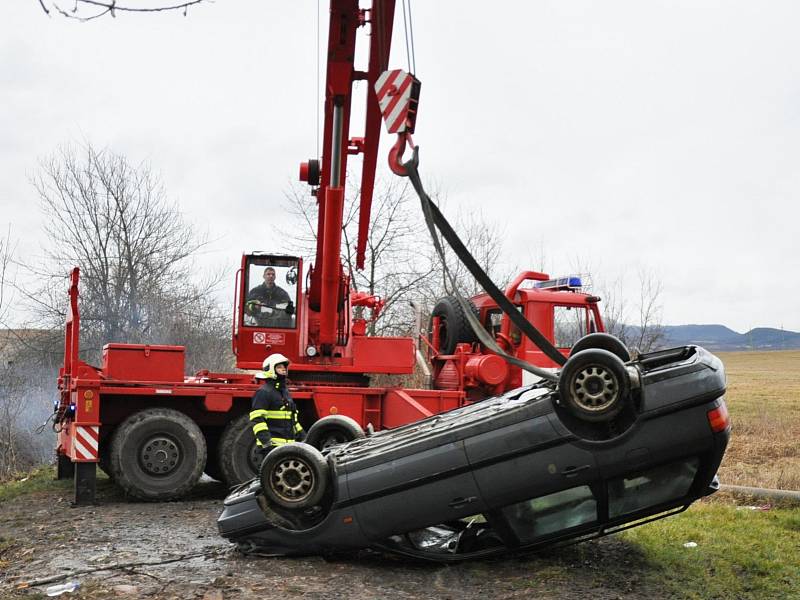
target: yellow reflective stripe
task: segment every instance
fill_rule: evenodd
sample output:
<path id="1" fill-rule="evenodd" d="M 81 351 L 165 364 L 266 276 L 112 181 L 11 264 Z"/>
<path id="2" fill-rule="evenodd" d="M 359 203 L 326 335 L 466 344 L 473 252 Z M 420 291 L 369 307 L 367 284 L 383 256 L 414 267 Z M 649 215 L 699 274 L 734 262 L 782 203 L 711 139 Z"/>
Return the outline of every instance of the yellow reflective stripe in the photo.
<path id="1" fill-rule="evenodd" d="M 300 423 L 295 423 L 294 429 L 295 433 L 298 433 L 303 431 L 303 429 Z"/>
<path id="2" fill-rule="evenodd" d="M 253 430 L 254 434 L 256 434 L 261 431 L 265 431 L 268 430 L 268 426 L 266 423 L 262 422 L 258 423 L 253 426 Z"/>
<path id="3" fill-rule="evenodd" d="M 271 440 L 273 444 L 278 445 L 283 445 L 288 444 L 293 442 L 294 440 L 283 438 L 271 437 L 273 438 Z"/>
<path id="4" fill-rule="evenodd" d="M 268 419 L 291 419 L 292 415 L 291 411 L 275 410 L 271 411 L 262 411 L 266 413 L 265 417 Z"/>
<path id="5" fill-rule="evenodd" d="M 250 420 L 261 418 L 268 418 L 269 411 L 262 409 L 257 409 L 250 412 L 249 415 Z"/>

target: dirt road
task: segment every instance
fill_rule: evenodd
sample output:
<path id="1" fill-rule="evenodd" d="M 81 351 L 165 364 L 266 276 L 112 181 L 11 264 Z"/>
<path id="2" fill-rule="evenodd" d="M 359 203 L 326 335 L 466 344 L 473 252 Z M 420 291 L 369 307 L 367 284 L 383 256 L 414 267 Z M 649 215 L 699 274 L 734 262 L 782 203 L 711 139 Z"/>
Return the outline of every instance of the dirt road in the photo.
<path id="1" fill-rule="evenodd" d="M 319 558 L 267 558 L 242 556 L 217 534 L 216 522 L 225 492 L 221 485 L 211 482 L 200 485 L 187 501 L 155 504 L 127 502 L 110 482 L 100 482 L 97 506 L 71 508 L 68 490 L 30 493 L 0 504 L 0 598 L 27 598 L 40 596 L 51 583 L 23 588 L 19 585 L 78 571 L 117 565 L 130 566 L 70 576 L 82 584 L 79 589 L 60 598 L 195 598 L 209 600 L 248 598 L 279 598 L 300 597 L 314 599 L 369 598 L 437 598 L 446 599 L 525 598 L 558 599 L 589 597 L 596 599 L 663 597 L 667 595 L 647 582 L 648 565 L 635 549 L 617 537 L 608 538 L 537 555 L 443 566 L 413 563 L 393 557 L 368 553 L 335 563 Z M 175 559 L 171 563 L 141 565 Z"/>

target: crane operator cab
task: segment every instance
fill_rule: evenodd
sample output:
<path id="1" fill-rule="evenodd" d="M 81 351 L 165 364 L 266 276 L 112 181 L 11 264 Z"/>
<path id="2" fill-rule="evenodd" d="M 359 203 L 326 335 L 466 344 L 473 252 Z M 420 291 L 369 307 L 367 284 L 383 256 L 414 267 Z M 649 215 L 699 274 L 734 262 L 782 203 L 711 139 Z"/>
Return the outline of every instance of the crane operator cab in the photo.
<path id="1" fill-rule="evenodd" d="M 298 307 L 301 302 L 301 291 L 302 261 L 297 257 L 260 253 L 243 255 L 242 267 L 237 274 L 237 297 L 236 302 L 237 314 L 235 322 L 233 343 L 238 368 L 259 368 L 260 362 L 269 353 L 280 352 L 292 357 L 296 357 L 299 340 L 299 320 Z"/>
<path id="2" fill-rule="evenodd" d="M 295 309 L 297 290 L 297 265 L 273 264 L 263 265 L 251 263 L 248 269 L 248 291 L 245 297 L 244 325 L 271 328 L 294 328 L 296 324 Z"/>

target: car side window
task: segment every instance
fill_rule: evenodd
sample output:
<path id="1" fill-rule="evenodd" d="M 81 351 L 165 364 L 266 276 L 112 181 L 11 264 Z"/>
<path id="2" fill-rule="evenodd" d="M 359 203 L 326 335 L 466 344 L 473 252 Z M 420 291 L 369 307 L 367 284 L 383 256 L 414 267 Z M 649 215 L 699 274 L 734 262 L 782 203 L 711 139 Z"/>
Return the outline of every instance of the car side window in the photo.
<path id="1" fill-rule="evenodd" d="M 598 517 L 598 502 L 589 485 L 582 485 L 514 504 L 504 508 L 502 513 L 522 545 L 529 543 L 537 538 L 596 521 Z"/>
<path id="2" fill-rule="evenodd" d="M 670 501 L 684 497 L 688 493 L 697 472 L 699 460 L 695 457 L 690 459 L 656 467 L 631 476 L 609 480 L 608 485 L 609 517 L 613 518 Z"/>

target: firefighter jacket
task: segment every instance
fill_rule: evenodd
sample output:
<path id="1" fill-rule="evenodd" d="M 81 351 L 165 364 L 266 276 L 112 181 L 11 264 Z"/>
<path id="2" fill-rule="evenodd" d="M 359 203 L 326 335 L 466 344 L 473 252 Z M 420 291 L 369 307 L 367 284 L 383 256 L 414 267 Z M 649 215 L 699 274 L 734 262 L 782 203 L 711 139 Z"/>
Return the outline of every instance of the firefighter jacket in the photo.
<path id="1" fill-rule="evenodd" d="M 290 395 L 284 378 L 279 379 L 268 379 L 257 391 L 252 400 L 251 406 L 250 419 L 257 444 L 261 449 L 276 445 L 281 445 L 298 440 L 304 436 L 302 427 L 298 420 L 298 414 L 296 406 Z"/>

